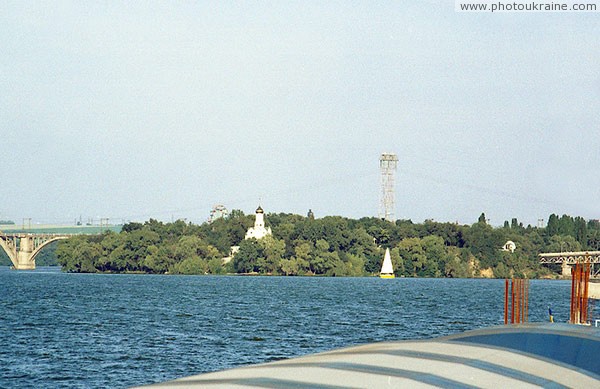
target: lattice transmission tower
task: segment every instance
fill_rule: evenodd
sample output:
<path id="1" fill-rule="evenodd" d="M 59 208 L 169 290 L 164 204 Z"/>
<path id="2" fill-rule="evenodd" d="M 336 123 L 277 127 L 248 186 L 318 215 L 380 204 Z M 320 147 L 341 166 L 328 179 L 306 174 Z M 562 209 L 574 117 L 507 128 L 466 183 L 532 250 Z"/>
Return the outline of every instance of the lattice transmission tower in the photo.
<path id="1" fill-rule="evenodd" d="M 381 194 L 379 214 L 379 218 L 394 222 L 395 196 L 395 172 L 397 169 L 397 165 L 398 159 L 395 153 L 382 153 L 380 157 L 381 187 Z"/>

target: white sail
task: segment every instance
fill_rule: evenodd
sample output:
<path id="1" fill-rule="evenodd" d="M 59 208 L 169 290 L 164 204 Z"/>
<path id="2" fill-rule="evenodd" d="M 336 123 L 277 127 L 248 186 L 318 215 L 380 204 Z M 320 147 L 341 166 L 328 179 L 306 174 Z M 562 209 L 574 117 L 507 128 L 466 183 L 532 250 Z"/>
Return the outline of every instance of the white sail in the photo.
<path id="1" fill-rule="evenodd" d="M 395 272 L 394 271 L 391 259 L 390 254 L 389 248 L 387 248 L 385 254 L 384 259 L 381 270 L 381 274 L 392 274 Z"/>

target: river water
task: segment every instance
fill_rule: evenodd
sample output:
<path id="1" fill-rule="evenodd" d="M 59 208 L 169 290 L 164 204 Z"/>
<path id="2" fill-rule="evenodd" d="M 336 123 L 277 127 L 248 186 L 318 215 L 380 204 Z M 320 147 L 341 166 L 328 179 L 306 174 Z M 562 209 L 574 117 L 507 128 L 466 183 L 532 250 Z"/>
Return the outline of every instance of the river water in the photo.
<path id="1" fill-rule="evenodd" d="M 504 280 L 479 279 L 410 279 L 286 277 L 121 275 L 67 274 L 56 268 L 43 268 L 29 272 L 19 272 L 3 267 L 0 271 L 0 386 L 13 388 L 50 387 L 120 388 L 156 382 L 253 363 L 270 361 L 347 346 L 379 341 L 434 337 L 503 323 Z M 530 286 L 530 321 L 547 321 L 550 304 L 557 322 L 568 320 L 570 285 L 568 281 L 532 280 Z"/>

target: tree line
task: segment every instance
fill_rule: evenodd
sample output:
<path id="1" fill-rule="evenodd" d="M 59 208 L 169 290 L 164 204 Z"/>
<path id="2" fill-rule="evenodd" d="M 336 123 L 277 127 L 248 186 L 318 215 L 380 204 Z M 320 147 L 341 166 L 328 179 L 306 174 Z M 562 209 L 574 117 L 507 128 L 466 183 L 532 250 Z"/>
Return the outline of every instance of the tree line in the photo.
<path id="1" fill-rule="evenodd" d="M 410 220 L 399 220 L 394 223 L 374 218 L 351 219 L 338 216 L 328 216 L 317 219 L 294 214 L 276 213 L 266 214 L 266 222 L 274 233 L 262 239 L 244 239 L 245 233 L 254 222 L 254 216 L 236 210 L 226 217 L 198 225 L 180 220 L 170 223 L 165 223 L 152 219 L 142 223 L 127 223 L 120 233 L 108 232 L 98 236 L 78 236 L 59 242 L 56 249 L 57 260 L 66 272 L 154 273 L 163 274 L 224 274 L 228 273 L 284 275 L 364 276 L 378 274 L 385 249 L 390 248 L 396 276 L 415 277 L 550 277 L 560 273 L 560 266 L 544 267 L 538 263 L 538 254 L 544 252 L 600 250 L 600 223 L 596 220 L 587 221 L 580 217 L 550 215 L 546 227 L 523 226 L 516 218 L 495 228 L 488 224 L 484 213 L 472 226 L 426 220 L 422 223 L 414 223 Z M 516 244 L 516 250 L 512 252 L 500 250 L 509 239 Z M 237 246 L 238 250 L 232 258 L 231 246 Z"/>

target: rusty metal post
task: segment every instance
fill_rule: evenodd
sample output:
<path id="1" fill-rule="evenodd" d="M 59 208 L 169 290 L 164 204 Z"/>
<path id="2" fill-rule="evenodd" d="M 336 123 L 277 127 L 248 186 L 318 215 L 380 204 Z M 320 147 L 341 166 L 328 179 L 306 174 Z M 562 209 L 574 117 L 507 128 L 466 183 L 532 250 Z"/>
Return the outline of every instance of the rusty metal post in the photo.
<path id="1" fill-rule="evenodd" d="M 511 279 L 511 324 L 514 324 L 515 322 L 515 288 L 514 279 Z"/>
<path id="2" fill-rule="evenodd" d="M 584 324 L 587 322 L 588 314 L 588 297 L 589 277 L 590 263 L 578 263 L 573 266 L 572 271 L 571 303 L 571 309 L 570 322 L 573 324 Z"/>
<path id="3" fill-rule="evenodd" d="M 508 302 L 509 284 L 509 280 L 507 279 L 505 279 L 505 286 L 504 313 L 504 324 L 507 325 L 508 323 Z"/>
<path id="4" fill-rule="evenodd" d="M 575 324 L 579 324 L 580 320 L 580 284 L 581 268 L 579 264 L 575 264 L 575 289 L 574 312 L 574 322 Z"/>
<path id="5" fill-rule="evenodd" d="M 515 284 L 516 282 L 515 289 L 515 321 L 516 323 L 520 323 L 520 279 L 515 279 Z"/>
<path id="6" fill-rule="evenodd" d="M 571 269 L 572 283 L 571 288 L 571 292 L 570 313 L 570 323 L 574 324 L 575 322 L 575 304 L 576 296 L 575 292 L 576 276 L 576 265 L 574 265 Z"/>
<path id="7" fill-rule="evenodd" d="M 583 266 L 583 291 L 581 308 L 582 314 L 581 323 L 587 323 L 588 317 L 588 303 L 589 285 L 590 267 L 590 263 L 584 263 Z"/>
<path id="8" fill-rule="evenodd" d="M 519 323 L 523 323 L 523 279 L 521 278 L 519 278 Z"/>
<path id="9" fill-rule="evenodd" d="M 528 303 L 529 295 L 529 286 L 530 280 L 528 279 L 526 279 L 526 284 L 525 303 L 525 322 L 528 322 L 528 317 L 529 301 Z"/>
<path id="10" fill-rule="evenodd" d="M 527 322 L 527 318 L 528 300 L 527 302 L 528 296 L 527 294 L 528 290 L 528 281 L 527 279 L 523 279 L 523 308 L 522 321 L 523 323 Z"/>
<path id="11" fill-rule="evenodd" d="M 520 323 L 524 323 L 524 279 L 519 279 L 520 289 L 519 293 L 520 299 L 519 303 L 520 311 L 519 315 L 520 319 Z"/>
<path id="12" fill-rule="evenodd" d="M 578 318 L 577 323 L 580 324 L 582 323 L 582 318 L 581 316 L 583 308 L 583 264 L 579 263 L 579 283 L 577 286 L 577 296 L 579 296 L 579 299 L 577 301 L 577 308 Z"/>
<path id="13" fill-rule="evenodd" d="M 584 280 L 585 276 L 584 271 L 584 264 L 580 264 L 580 275 L 579 294 L 580 298 L 579 303 L 579 324 L 583 323 L 583 319 L 582 315 L 583 313 L 584 287 L 585 283 Z"/>

